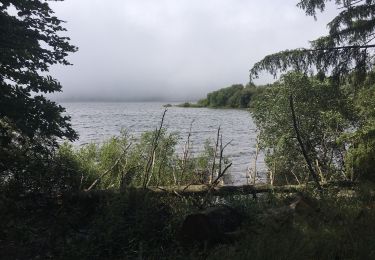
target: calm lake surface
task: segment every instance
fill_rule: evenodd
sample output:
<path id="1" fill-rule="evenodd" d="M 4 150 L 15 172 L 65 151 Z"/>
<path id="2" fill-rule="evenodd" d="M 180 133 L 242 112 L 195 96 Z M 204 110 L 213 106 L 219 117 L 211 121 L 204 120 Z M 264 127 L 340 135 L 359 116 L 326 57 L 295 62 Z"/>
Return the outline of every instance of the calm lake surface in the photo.
<path id="1" fill-rule="evenodd" d="M 246 174 L 249 167 L 253 167 L 256 147 L 256 127 L 252 120 L 249 112 L 244 110 L 224 109 L 190 108 L 169 107 L 166 115 L 164 125 L 170 132 L 177 132 L 179 135 L 179 145 L 177 148 L 177 153 L 182 153 L 182 146 L 187 138 L 191 122 L 194 120 L 192 130 L 192 134 L 191 138 L 193 147 L 193 152 L 201 152 L 204 148 L 204 144 L 206 139 L 216 140 L 217 129 L 220 125 L 224 144 L 230 141 L 232 141 L 224 151 L 224 156 L 228 157 L 233 164 L 229 171 L 230 180 L 226 180 L 226 184 L 233 184 L 238 185 L 247 183 Z M 61 103 L 71 117 L 74 129 L 79 133 L 79 139 L 76 143 L 77 146 L 86 144 L 92 142 L 99 143 L 112 136 L 120 134 L 121 129 L 126 129 L 133 136 L 137 138 L 146 131 L 154 130 L 159 125 L 164 110 L 163 103 L 150 102 L 144 103 L 100 103 L 88 102 L 86 103 Z M 257 166 L 260 177 L 258 181 L 264 181 L 265 171 L 264 159 L 261 154 L 258 158 Z"/>

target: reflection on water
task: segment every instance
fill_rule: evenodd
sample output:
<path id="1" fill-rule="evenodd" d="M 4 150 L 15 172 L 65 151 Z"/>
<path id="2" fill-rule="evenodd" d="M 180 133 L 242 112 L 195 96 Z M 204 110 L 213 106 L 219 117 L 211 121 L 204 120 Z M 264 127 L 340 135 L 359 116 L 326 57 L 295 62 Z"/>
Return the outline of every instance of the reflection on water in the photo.
<path id="1" fill-rule="evenodd" d="M 223 135 L 223 143 L 231 142 L 225 151 L 225 156 L 229 158 L 233 164 L 229 171 L 233 184 L 246 184 L 246 173 L 249 166 L 253 167 L 256 139 L 256 127 L 247 111 L 242 110 L 224 109 L 190 108 L 184 108 L 172 107 L 168 109 L 165 120 L 165 125 L 169 131 L 179 133 L 180 139 L 177 151 L 182 153 L 182 145 L 186 138 L 192 121 L 194 120 L 191 139 L 193 146 L 193 152 L 199 152 L 203 150 L 205 140 L 209 139 L 214 140 L 219 126 Z M 121 129 L 125 129 L 136 138 L 140 136 L 143 132 L 153 130 L 159 125 L 164 108 L 162 103 L 146 102 L 148 103 L 62 103 L 61 105 L 67 109 L 67 113 L 72 117 L 72 123 L 75 130 L 79 133 L 80 137 L 76 144 L 80 145 L 92 142 L 100 142 L 114 135 L 119 135 Z M 262 154 L 258 159 L 257 167 L 260 172 L 261 179 L 264 179 L 265 168 Z"/>

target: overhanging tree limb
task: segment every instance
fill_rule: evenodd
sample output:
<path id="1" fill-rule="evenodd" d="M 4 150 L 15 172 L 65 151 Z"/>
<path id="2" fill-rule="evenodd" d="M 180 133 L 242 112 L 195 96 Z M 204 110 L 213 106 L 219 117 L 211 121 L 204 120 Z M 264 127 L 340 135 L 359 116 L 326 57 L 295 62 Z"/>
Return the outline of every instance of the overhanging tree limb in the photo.
<path id="1" fill-rule="evenodd" d="M 309 49 L 305 49 L 306 52 L 326 51 L 336 50 L 347 49 L 360 49 L 375 48 L 375 44 L 370 44 L 372 45 L 355 45 L 343 46 L 333 47 L 323 48 Z"/>
<path id="2" fill-rule="evenodd" d="M 257 78 L 260 72 L 265 71 L 270 73 L 275 77 L 280 73 L 290 70 L 295 70 L 306 73 L 314 71 L 322 72 L 330 74 L 336 78 L 341 78 L 355 71 L 363 74 L 371 70 L 374 66 L 374 62 L 371 58 L 371 54 L 375 53 L 375 44 L 372 44 L 375 31 L 375 0 L 362 1 L 338 0 L 334 4 L 344 6 L 345 10 L 341 11 L 328 25 L 329 31 L 328 35 L 311 42 L 311 48 L 300 48 L 292 50 L 287 50 L 272 54 L 265 57 L 254 65 L 250 71 L 250 80 Z M 324 11 L 327 2 L 332 0 L 301 0 L 297 6 L 305 11 L 307 15 L 316 16 L 316 10 Z"/>
<path id="3" fill-rule="evenodd" d="M 344 75 L 348 73 L 353 69 L 363 69 L 370 68 L 373 64 L 371 61 L 371 56 L 366 54 L 368 54 L 370 49 L 375 49 L 375 44 L 368 45 L 352 45 L 322 48 L 306 49 L 302 48 L 293 50 L 286 50 L 274 54 L 268 55 L 254 65 L 250 71 L 250 79 L 252 80 L 258 78 L 260 72 L 266 71 L 276 77 L 278 73 L 287 71 L 290 69 L 302 72 L 306 72 L 310 71 L 314 68 L 319 71 L 325 72 L 332 71 L 332 74 L 340 74 Z"/>

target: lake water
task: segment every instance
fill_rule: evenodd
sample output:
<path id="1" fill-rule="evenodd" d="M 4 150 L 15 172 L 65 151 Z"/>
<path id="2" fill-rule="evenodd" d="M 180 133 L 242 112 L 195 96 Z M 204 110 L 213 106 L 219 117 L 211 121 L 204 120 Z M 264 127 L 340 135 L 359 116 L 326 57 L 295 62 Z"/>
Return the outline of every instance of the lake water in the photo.
<path id="1" fill-rule="evenodd" d="M 192 134 L 191 138 L 193 147 L 193 152 L 199 152 L 203 150 L 206 139 L 216 140 L 217 129 L 220 125 L 223 138 L 223 143 L 231 142 L 225 150 L 223 155 L 230 159 L 233 164 L 229 171 L 230 179 L 226 180 L 227 184 L 233 184 L 238 185 L 247 183 L 246 173 L 249 167 L 253 167 L 256 145 L 256 127 L 252 120 L 249 112 L 244 110 L 224 109 L 192 108 L 169 107 L 166 115 L 164 125 L 170 132 L 178 132 L 180 137 L 177 152 L 182 153 L 182 146 L 187 137 L 191 123 L 194 120 L 192 128 Z M 79 139 L 75 145 L 82 145 L 92 142 L 99 143 L 112 136 L 120 134 L 121 129 L 125 129 L 137 139 L 143 132 L 153 130 L 158 127 L 164 110 L 163 103 L 150 102 L 144 103 L 95 103 L 61 103 L 61 105 L 67 109 L 67 113 L 71 116 L 74 129 L 79 133 Z M 261 154 L 258 159 L 257 166 L 260 177 L 258 181 L 264 181 L 265 171 L 264 159 Z"/>

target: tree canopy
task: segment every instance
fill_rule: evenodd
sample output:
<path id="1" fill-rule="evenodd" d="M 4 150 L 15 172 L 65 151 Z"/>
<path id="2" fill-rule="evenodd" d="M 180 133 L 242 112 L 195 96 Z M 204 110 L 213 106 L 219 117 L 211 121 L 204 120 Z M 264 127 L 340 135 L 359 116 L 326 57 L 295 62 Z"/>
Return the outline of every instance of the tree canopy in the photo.
<path id="1" fill-rule="evenodd" d="M 31 161 L 31 155 L 44 154 L 57 145 L 57 138 L 66 138 L 73 141 L 77 136 L 69 121 L 69 117 L 64 114 L 65 109 L 44 96 L 44 94 L 62 91 L 59 82 L 48 74 L 50 67 L 55 64 L 70 65 L 66 58 L 69 53 L 74 52 L 78 49 L 69 43 L 70 38 L 59 35 L 66 30 L 62 25 L 63 21 L 54 16 L 54 14 L 47 1 L 37 0 L 32 1 L 10 0 L 0 0 L 0 7 L 0 173 L 9 175 L 16 168 L 20 169 L 21 162 Z"/>
<path id="2" fill-rule="evenodd" d="M 250 71 L 250 75 L 251 79 L 257 78 L 261 71 L 266 71 L 270 73 L 275 77 L 280 73 L 287 71 L 291 69 L 306 73 L 315 70 L 321 73 L 329 73 L 333 76 L 337 77 L 344 76 L 354 71 L 358 75 L 364 79 L 366 72 L 370 71 L 374 64 L 375 46 L 374 42 L 375 36 L 375 1 L 371 0 L 334 0 L 335 4 L 338 6 L 339 14 L 328 24 L 329 34 L 321 37 L 315 40 L 310 43 L 310 48 L 302 48 L 291 50 L 287 50 L 267 56 L 260 61 L 256 63 Z M 312 16 L 316 19 L 317 11 L 324 12 L 327 2 L 334 2 L 331 0 L 302 0 L 296 5 L 304 11 L 307 15 Z"/>
<path id="3" fill-rule="evenodd" d="M 300 0 L 297 6 L 316 19 L 317 13 L 325 11 L 329 2 L 333 2 L 340 12 L 328 25 L 329 33 L 311 42 L 310 47 L 283 51 L 267 56 L 255 64 L 250 71 L 251 79 L 257 78 L 259 73 L 263 71 L 269 72 L 275 77 L 282 73 L 281 79 L 265 90 L 252 101 L 252 114 L 261 133 L 261 144 L 266 152 L 266 162 L 273 173 L 279 182 L 299 181 L 310 174 L 320 173 L 321 182 L 328 178 L 335 179 L 374 181 L 375 135 L 375 120 L 373 112 L 372 100 L 375 92 L 374 68 L 375 46 L 375 0 Z"/>
<path id="4" fill-rule="evenodd" d="M 0 82 L 1 86 L 0 111 L 0 119 L 15 125 L 21 132 L 31 138 L 37 134 L 47 138 L 56 137 L 66 137 L 73 140 L 76 136 L 68 121 L 68 117 L 60 115 L 65 110 L 39 93 L 49 93 L 61 91 L 61 85 L 57 80 L 46 74 L 52 64 L 61 64 L 68 65 L 69 63 L 66 59 L 67 53 L 76 51 L 76 47 L 69 44 L 69 38 L 61 36 L 57 33 L 65 31 L 62 25 L 63 21 L 54 16 L 47 2 L 41 1 L 33 1 L 1 0 L 0 5 Z"/>

